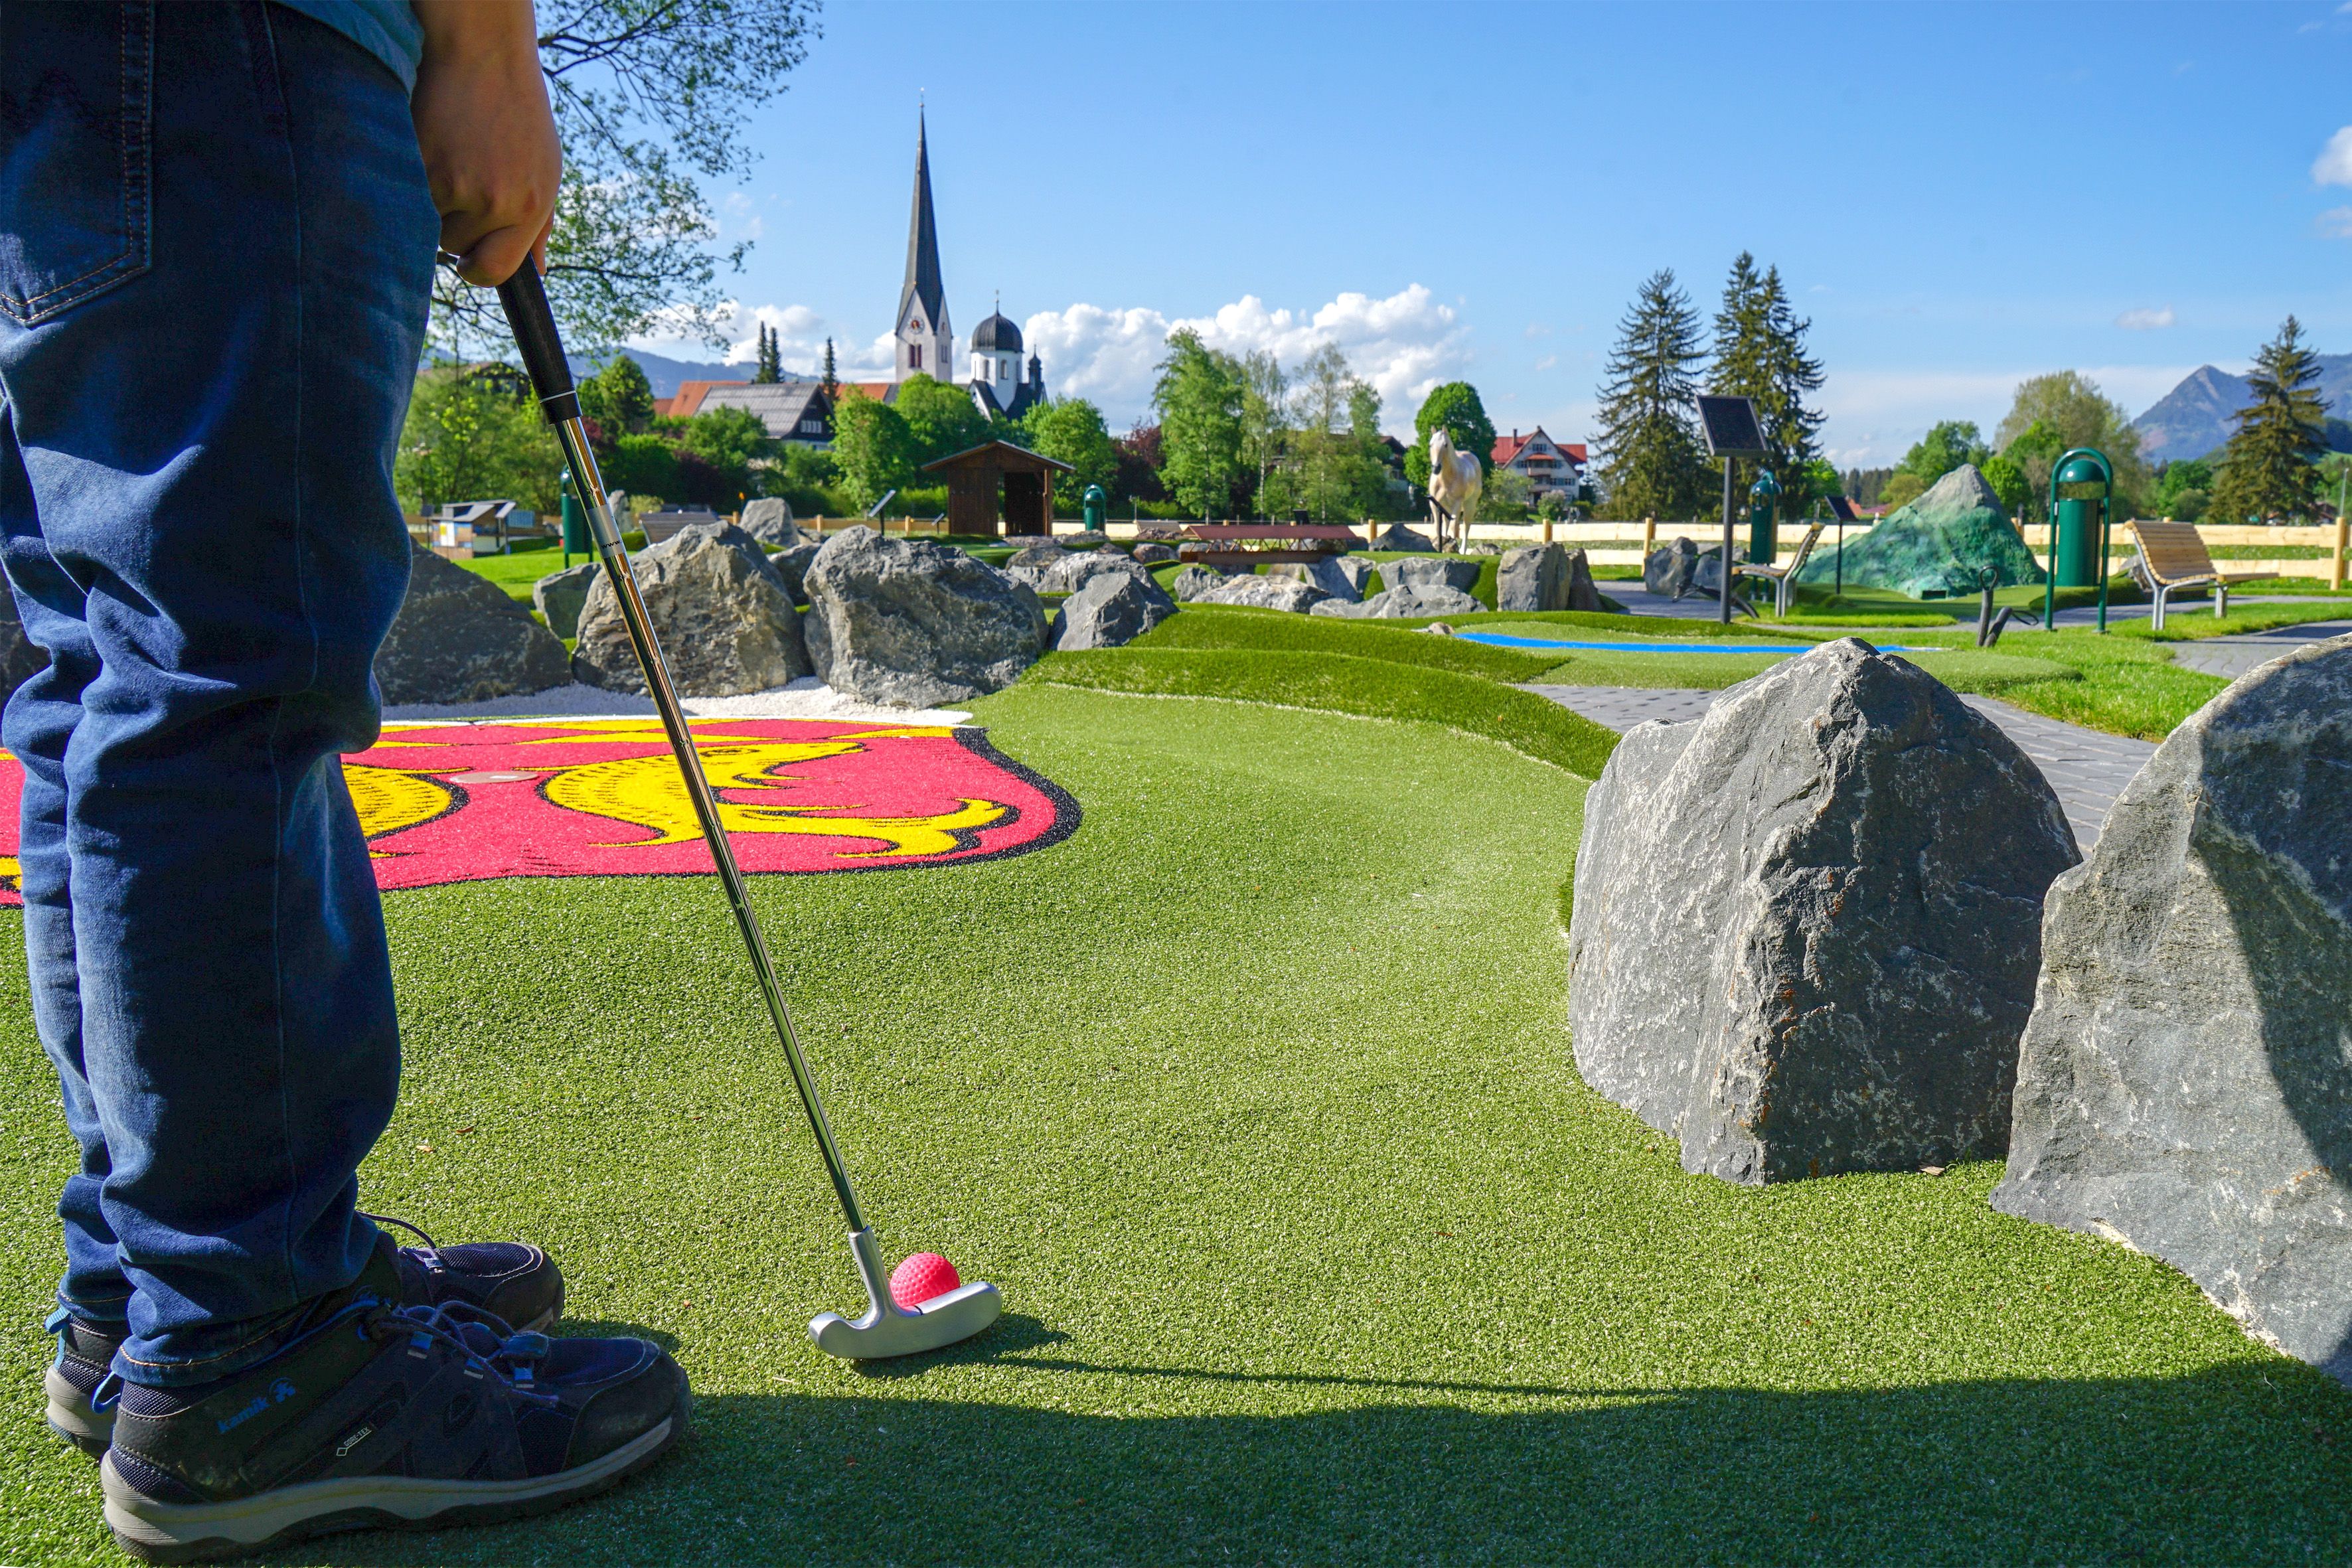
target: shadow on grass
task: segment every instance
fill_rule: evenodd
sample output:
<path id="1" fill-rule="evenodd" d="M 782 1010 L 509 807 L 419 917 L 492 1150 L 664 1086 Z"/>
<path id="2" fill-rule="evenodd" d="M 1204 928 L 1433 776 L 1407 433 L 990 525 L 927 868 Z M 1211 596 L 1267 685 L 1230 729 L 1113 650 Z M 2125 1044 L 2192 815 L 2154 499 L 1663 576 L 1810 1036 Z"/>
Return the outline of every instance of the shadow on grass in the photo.
<path id="1" fill-rule="evenodd" d="M 337 1563 L 999 1563 L 1255 1562 L 2067 1563 L 2344 1561 L 2352 1538 L 2352 1395 L 2307 1369 L 2265 1358 L 2169 1379 L 1983 1382 L 1886 1391 L 1791 1393 L 1719 1388 L 1609 1392 L 1494 1389 L 1460 1384 L 1024 1360 L 999 1350 L 997 1367 L 1039 1377 L 988 1381 L 998 1400 L 968 1403 L 906 1396 L 720 1395 L 701 1402 L 697 1442 L 604 1502 L 512 1528 L 320 1542 Z M 1118 1415 L 1118 1379 L 1141 1376 L 1162 1410 L 1197 1384 L 1200 1414 Z M 1391 1390 L 1422 1397 L 1312 1408 L 1318 1394 Z M 1310 1408 L 1218 1412 L 1242 1399 L 1293 1406 L 1304 1394 Z M 1104 1399 L 1100 1411 L 1003 1403 L 1032 1394 L 1067 1407 Z"/>

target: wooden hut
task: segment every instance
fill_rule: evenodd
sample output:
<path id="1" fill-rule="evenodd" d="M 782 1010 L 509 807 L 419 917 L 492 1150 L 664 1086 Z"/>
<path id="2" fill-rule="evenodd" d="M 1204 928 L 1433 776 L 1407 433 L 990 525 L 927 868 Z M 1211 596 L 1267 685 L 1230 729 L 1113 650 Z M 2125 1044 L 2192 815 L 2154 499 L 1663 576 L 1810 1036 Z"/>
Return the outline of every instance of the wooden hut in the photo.
<path id="1" fill-rule="evenodd" d="M 923 472 L 945 475 L 949 488 L 949 532 L 960 536 L 1048 535 L 1052 530 L 1055 476 L 1073 472 L 1071 466 L 998 439 L 924 465 Z"/>

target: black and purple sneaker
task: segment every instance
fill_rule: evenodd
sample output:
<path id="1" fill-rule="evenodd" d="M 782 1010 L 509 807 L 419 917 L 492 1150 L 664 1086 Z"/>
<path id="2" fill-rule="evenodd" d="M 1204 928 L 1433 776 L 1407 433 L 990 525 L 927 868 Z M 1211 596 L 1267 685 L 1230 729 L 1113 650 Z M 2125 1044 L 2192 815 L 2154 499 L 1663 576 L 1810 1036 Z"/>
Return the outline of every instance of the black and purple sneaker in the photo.
<path id="1" fill-rule="evenodd" d="M 107 1521 L 121 1547 L 143 1562 L 184 1563 L 239 1556 L 319 1533 L 380 1527 L 441 1528 L 533 1515 L 587 1497 L 650 1465 L 688 1432 L 692 1400 L 686 1374 L 660 1347 L 638 1339 L 560 1339 L 520 1331 L 467 1305 L 402 1305 L 402 1280 L 386 1247 L 352 1288 L 319 1300 L 280 1353 L 235 1377 L 196 1388 L 156 1389 L 111 1380 L 99 1394 L 119 1412 L 100 1475 Z"/>
<path id="2" fill-rule="evenodd" d="M 367 1215 L 372 1221 L 413 1234 L 421 1245 L 394 1248 L 402 1304 L 431 1307 L 458 1305 L 488 1314 L 524 1331 L 544 1331 L 560 1319 L 565 1294 L 561 1272 L 541 1248 L 509 1242 L 471 1243 L 439 1248 L 421 1228 L 390 1216 Z M 107 1452 L 116 1415 L 112 1406 L 100 1407 L 92 1397 L 111 1372 L 111 1361 L 124 1336 L 84 1323 L 61 1308 L 44 1325 L 58 1338 L 58 1353 L 44 1380 L 47 1401 L 47 1424 L 55 1434 L 97 1459 Z"/>

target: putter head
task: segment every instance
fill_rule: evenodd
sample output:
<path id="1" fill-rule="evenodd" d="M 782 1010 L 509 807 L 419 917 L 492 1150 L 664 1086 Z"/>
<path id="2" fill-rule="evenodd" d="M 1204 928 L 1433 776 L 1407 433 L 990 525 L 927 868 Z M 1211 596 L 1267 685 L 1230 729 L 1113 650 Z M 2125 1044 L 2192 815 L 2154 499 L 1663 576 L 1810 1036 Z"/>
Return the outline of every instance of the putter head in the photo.
<path id="1" fill-rule="evenodd" d="M 891 1298 L 877 1240 L 870 1229 L 852 1233 L 848 1240 L 870 1301 L 867 1310 L 855 1321 L 829 1310 L 811 1321 L 810 1337 L 822 1352 L 844 1359 L 874 1361 L 936 1350 L 976 1334 L 994 1321 L 1002 1310 L 1002 1297 L 992 1283 L 975 1281 L 932 1299 L 909 1310 L 898 1307 Z"/>

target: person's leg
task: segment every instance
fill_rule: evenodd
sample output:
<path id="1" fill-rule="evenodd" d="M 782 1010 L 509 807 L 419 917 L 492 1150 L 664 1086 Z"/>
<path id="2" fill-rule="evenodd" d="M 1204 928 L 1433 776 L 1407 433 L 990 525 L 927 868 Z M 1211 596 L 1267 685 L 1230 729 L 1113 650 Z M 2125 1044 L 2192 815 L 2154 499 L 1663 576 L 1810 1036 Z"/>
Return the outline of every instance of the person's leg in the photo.
<path id="1" fill-rule="evenodd" d="M 397 1039 L 383 932 L 371 868 L 335 753 L 371 743 L 378 719 L 369 665 L 404 590 L 408 545 L 389 484 L 389 466 L 419 347 L 436 226 L 398 84 L 317 25 L 261 6 L 10 5 L 0 6 L 0 96 L 33 109 L 30 122 L 0 129 L 0 372 L 13 456 L 5 559 L 29 630 L 58 659 L 8 710 L 5 739 L 27 764 L 26 922 L 40 1023 L 86 1155 L 68 1194 L 68 1306 L 102 1315 L 118 1294 L 100 1262 L 110 1244 L 133 1292 L 118 1369 L 154 1384 L 213 1380 L 269 1353 L 276 1331 L 307 1302 L 354 1280 L 376 1243 L 374 1227 L 352 1212 L 356 1165 L 387 1121 L 397 1084 Z M 279 58 L 289 36 L 310 51 L 296 63 Z"/>

